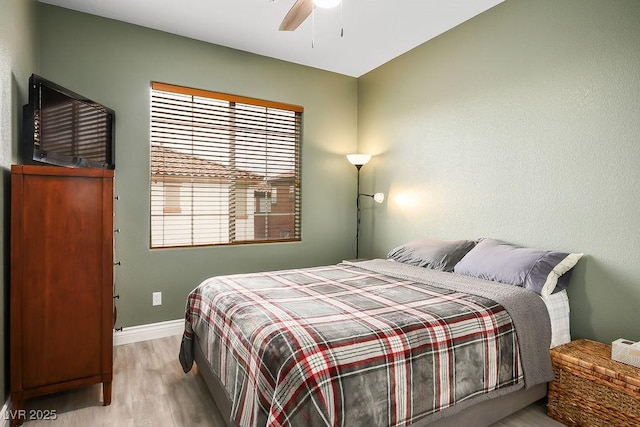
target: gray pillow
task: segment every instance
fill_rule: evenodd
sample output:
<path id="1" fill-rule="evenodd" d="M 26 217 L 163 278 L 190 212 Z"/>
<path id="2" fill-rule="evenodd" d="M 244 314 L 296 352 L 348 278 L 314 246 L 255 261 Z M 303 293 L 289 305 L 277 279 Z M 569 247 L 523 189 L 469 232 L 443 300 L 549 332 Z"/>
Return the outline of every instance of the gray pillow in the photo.
<path id="1" fill-rule="evenodd" d="M 569 276 L 567 275 L 584 254 L 580 254 L 546 251 L 522 247 L 491 239 L 482 239 L 454 268 L 454 272 L 461 274 L 523 287 L 546 297 L 555 291 L 567 288 Z"/>
<path id="2" fill-rule="evenodd" d="M 431 269 L 451 272 L 456 264 L 475 246 L 476 241 L 462 240 L 448 241 L 423 238 L 408 242 L 393 249 L 388 254 L 388 258 L 403 263 Z"/>

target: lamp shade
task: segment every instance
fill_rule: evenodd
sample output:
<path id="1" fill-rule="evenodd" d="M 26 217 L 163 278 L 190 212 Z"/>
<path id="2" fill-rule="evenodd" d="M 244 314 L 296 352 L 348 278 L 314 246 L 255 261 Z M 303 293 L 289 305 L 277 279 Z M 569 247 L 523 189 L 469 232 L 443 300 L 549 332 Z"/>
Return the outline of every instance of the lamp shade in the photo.
<path id="1" fill-rule="evenodd" d="M 362 166 L 369 162 L 371 158 L 371 155 L 367 154 L 348 154 L 346 157 L 350 163 L 356 166 Z"/>
<path id="2" fill-rule="evenodd" d="M 313 2 L 317 7 L 326 8 L 331 8 L 339 5 L 341 1 L 342 0 L 314 0 Z"/>

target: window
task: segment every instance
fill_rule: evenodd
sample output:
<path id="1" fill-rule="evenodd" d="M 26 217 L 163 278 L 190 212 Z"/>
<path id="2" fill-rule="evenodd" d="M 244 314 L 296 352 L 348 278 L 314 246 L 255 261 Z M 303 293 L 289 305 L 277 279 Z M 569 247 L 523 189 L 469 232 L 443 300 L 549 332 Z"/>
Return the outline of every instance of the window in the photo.
<path id="1" fill-rule="evenodd" d="M 165 214 L 177 213 L 181 213 L 180 199 L 180 192 L 181 184 L 177 183 L 165 182 L 163 186 L 164 194 L 164 203 L 163 205 Z"/>
<path id="2" fill-rule="evenodd" d="M 154 82 L 151 89 L 150 169 L 151 203 L 151 248 L 284 241 L 299 241 L 301 235 L 300 200 L 300 160 L 302 107 Z M 287 203 L 277 203 L 278 188 L 285 194 L 289 194 Z"/>

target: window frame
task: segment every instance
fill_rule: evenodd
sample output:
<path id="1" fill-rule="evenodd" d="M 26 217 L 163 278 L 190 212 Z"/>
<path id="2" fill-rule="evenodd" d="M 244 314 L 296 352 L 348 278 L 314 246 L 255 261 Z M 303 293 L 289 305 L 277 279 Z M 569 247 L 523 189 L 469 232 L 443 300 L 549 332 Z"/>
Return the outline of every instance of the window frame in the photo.
<path id="1" fill-rule="evenodd" d="M 151 81 L 150 100 L 150 132 L 149 141 L 150 163 L 149 177 L 150 193 L 150 220 L 149 241 L 150 249 L 185 248 L 207 246 L 217 246 L 289 242 L 301 241 L 302 231 L 301 163 L 303 115 L 304 110 L 302 106 L 235 95 Z M 237 105 L 264 108 L 265 117 L 269 117 L 270 110 L 283 110 L 294 114 L 291 123 L 293 129 L 294 141 L 289 149 L 293 154 L 291 158 L 294 164 L 292 170 L 283 174 L 273 176 L 268 180 L 268 175 L 264 176 L 265 181 L 275 182 L 273 190 L 277 195 L 277 183 L 286 175 L 288 181 L 281 185 L 294 189 L 291 211 L 284 214 L 292 216 L 286 234 L 294 237 L 281 238 L 268 238 L 273 232 L 283 236 L 282 229 L 264 229 L 265 238 L 255 239 L 257 219 L 249 211 L 247 204 L 252 196 L 254 189 L 244 183 L 235 189 L 233 182 L 239 178 L 227 178 L 229 182 L 229 197 L 234 199 L 235 211 L 231 206 L 231 201 L 223 215 L 228 224 L 229 234 L 224 242 L 194 243 L 194 212 L 185 214 L 184 218 L 191 218 L 190 243 L 166 244 L 165 229 L 162 225 L 161 243 L 154 242 L 154 218 L 159 218 L 163 224 L 167 216 L 183 213 L 177 201 L 177 208 L 166 206 L 167 201 L 163 197 L 162 202 L 154 199 L 154 184 L 162 183 L 162 192 L 166 195 L 165 184 L 176 186 L 175 177 L 164 176 L 160 174 L 154 175 L 154 103 L 154 91 L 167 92 L 173 94 L 190 96 L 193 104 L 197 98 L 209 98 L 214 100 L 227 102 L 234 117 L 237 113 Z M 233 232 L 238 220 L 253 220 L 253 239 L 238 240 Z M 235 197 L 230 194 L 236 190 L 246 194 L 246 201 L 240 203 L 240 210 L 235 204 Z M 241 138 L 235 138 L 235 131 L 231 130 L 228 137 L 229 147 L 243 142 Z M 240 168 L 235 168 L 235 160 L 225 167 L 234 175 L 245 172 Z M 257 168 L 261 161 L 269 164 L 269 155 L 265 153 L 265 157 L 257 159 L 252 166 Z M 192 176 L 190 198 L 194 197 L 195 182 L 202 180 Z M 275 132 L 273 127 L 264 130 L 266 144 L 268 149 L 269 139 L 267 135 Z M 248 142 L 243 148 L 256 146 L 254 142 Z M 195 146 L 196 136 L 191 136 L 191 145 Z M 278 153 L 272 161 L 281 160 Z M 240 129 L 240 124 L 236 125 L 233 119 L 235 129 Z M 275 138 L 276 144 L 282 144 L 281 140 Z M 174 206 L 176 201 L 172 199 L 170 203 Z M 214 148 L 220 143 L 214 143 Z M 224 231 L 220 236 L 224 238 Z M 230 153 L 236 150 L 231 148 Z"/>

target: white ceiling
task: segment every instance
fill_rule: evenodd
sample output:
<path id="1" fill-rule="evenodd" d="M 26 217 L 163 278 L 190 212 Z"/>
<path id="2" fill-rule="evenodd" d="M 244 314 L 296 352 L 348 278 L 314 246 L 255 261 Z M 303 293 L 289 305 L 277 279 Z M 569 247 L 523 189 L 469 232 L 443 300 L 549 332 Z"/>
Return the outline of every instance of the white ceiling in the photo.
<path id="1" fill-rule="evenodd" d="M 42 2 L 160 30 L 228 47 L 351 76 L 358 77 L 503 1 L 496 0 L 344 0 L 342 8 L 344 36 L 340 38 L 341 20 L 341 8 L 327 9 L 315 8 L 315 32 L 310 17 L 294 32 L 280 32 L 277 27 L 296 0 L 50 0 L 39 0 Z"/>

